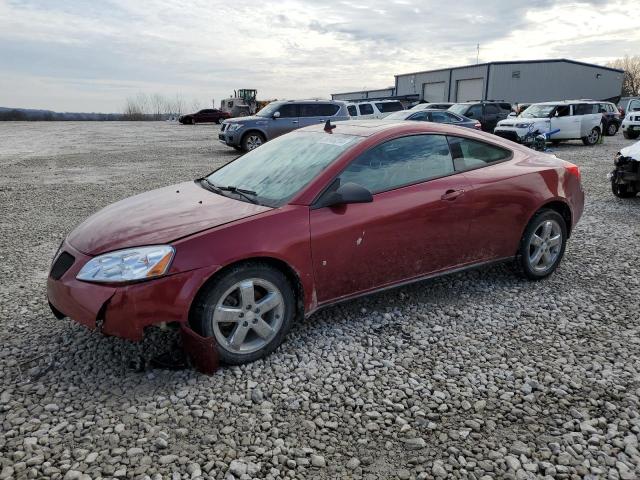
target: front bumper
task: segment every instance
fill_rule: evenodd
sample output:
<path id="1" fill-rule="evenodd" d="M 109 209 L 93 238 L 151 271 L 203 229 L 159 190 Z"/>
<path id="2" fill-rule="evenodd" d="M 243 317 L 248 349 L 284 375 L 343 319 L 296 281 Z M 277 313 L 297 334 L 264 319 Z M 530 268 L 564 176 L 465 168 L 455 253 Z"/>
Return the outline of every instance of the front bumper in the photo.
<path id="1" fill-rule="evenodd" d="M 527 131 L 526 129 L 519 129 L 507 127 L 495 127 L 493 134 L 517 143 L 522 143 L 522 138 L 526 135 Z"/>
<path id="2" fill-rule="evenodd" d="M 632 132 L 636 132 L 640 133 L 640 123 L 638 122 L 623 122 L 621 126 L 623 131 Z"/>
<path id="3" fill-rule="evenodd" d="M 73 264 L 57 279 L 50 274 L 47 281 L 47 297 L 53 312 L 57 317 L 67 317 L 93 330 L 98 330 L 104 334 L 134 341 L 142 340 L 145 328 L 154 324 L 174 322 L 187 325 L 190 305 L 203 283 L 220 267 L 214 266 L 178 273 L 147 281 L 123 285 L 97 284 L 77 280 L 76 275 L 85 263 L 92 258 L 77 250 L 65 240 L 59 253 L 66 252 L 75 258 Z"/>
<path id="4" fill-rule="evenodd" d="M 223 123 L 223 129 L 219 132 L 218 137 L 219 141 L 224 144 L 228 146 L 239 147 L 241 143 L 242 134 L 241 133 L 243 129 L 241 128 L 230 132 L 226 131 L 226 128 L 230 128 Z"/>

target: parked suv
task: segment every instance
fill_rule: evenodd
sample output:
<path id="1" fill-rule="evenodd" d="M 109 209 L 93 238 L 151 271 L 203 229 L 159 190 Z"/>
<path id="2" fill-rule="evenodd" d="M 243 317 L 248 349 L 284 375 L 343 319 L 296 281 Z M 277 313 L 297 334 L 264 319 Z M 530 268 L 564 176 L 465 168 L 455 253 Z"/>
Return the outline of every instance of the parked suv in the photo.
<path id="1" fill-rule="evenodd" d="M 622 123 L 622 129 L 624 138 L 634 140 L 640 137 L 640 104 L 637 111 L 630 111 L 624 119 Z"/>
<path id="2" fill-rule="evenodd" d="M 331 100 L 309 100 L 307 101 L 276 101 L 270 103 L 253 116 L 235 118 L 224 121 L 218 137 L 221 142 L 238 150 L 248 151 L 253 150 L 267 141 L 293 130 L 329 120 L 333 121 L 348 120 L 349 116 L 345 103 Z"/>
<path id="3" fill-rule="evenodd" d="M 622 120 L 622 116 L 616 105 L 610 102 L 601 102 L 599 105 L 599 109 L 602 114 L 602 131 L 604 135 L 614 136 L 620 128 Z"/>
<path id="4" fill-rule="evenodd" d="M 190 124 L 194 125 L 197 123 L 221 123 L 224 119 L 230 118 L 230 114 L 226 112 L 216 109 L 204 109 L 195 113 L 183 115 L 179 117 L 178 121 L 183 124 Z"/>
<path id="5" fill-rule="evenodd" d="M 348 111 L 351 118 L 355 120 L 366 119 L 381 119 L 394 112 L 404 110 L 402 103 L 396 100 L 383 100 L 378 101 L 351 103 L 347 104 Z"/>
<path id="6" fill-rule="evenodd" d="M 477 120 L 481 123 L 483 131 L 492 132 L 499 121 L 507 118 L 512 108 L 511 104 L 507 102 L 491 101 L 474 101 L 455 104 L 448 109 L 455 113 L 472 119 Z"/>
<path id="7" fill-rule="evenodd" d="M 599 141 L 602 131 L 602 115 L 600 111 L 600 102 L 578 100 L 574 101 L 547 102 L 533 104 L 517 117 L 500 121 L 495 129 L 494 134 L 516 142 L 522 142 L 528 134 L 542 134 L 559 130 L 551 135 L 551 142 L 556 143 L 562 140 L 581 139 L 585 145 L 594 145 Z"/>

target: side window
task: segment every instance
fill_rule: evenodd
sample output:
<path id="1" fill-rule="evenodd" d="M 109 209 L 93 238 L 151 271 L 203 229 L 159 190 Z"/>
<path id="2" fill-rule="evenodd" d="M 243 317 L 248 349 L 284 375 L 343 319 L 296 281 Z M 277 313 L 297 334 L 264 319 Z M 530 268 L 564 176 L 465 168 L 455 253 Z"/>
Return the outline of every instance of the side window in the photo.
<path id="1" fill-rule="evenodd" d="M 448 123 L 455 123 L 460 122 L 463 120 L 461 118 L 456 115 L 449 112 L 443 112 L 446 116 L 448 119 Z"/>
<path id="2" fill-rule="evenodd" d="M 339 111 L 340 107 L 339 105 L 331 104 L 322 104 L 318 105 L 320 113 L 320 116 L 333 116 Z"/>
<path id="3" fill-rule="evenodd" d="M 450 137 L 448 138 L 455 169 L 457 171 L 464 171 L 484 166 L 507 159 L 512 154 L 508 150 L 482 142 L 460 137 Z"/>
<path id="4" fill-rule="evenodd" d="M 480 105 L 472 105 L 467 111 L 466 116 L 477 119 L 482 118 L 482 106 Z"/>
<path id="5" fill-rule="evenodd" d="M 369 150 L 354 160 L 340 175 L 340 183 L 354 182 L 365 187 L 373 193 L 377 193 L 447 175 L 454 173 L 453 163 L 446 138 L 441 135 L 412 135 L 388 141 Z"/>
<path id="6" fill-rule="evenodd" d="M 280 117 L 283 118 L 287 118 L 298 117 L 298 106 L 294 104 L 283 104 L 278 110 L 280 113 Z"/>
<path id="7" fill-rule="evenodd" d="M 570 106 L 568 105 L 562 105 L 557 107 L 556 106 L 556 111 L 554 115 L 558 117 L 570 116 L 571 112 Z M 574 111 L 574 116 L 575 114 L 575 109 Z"/>
<path id="8" fill-rule="evenodd" d="M 449 123 L 450 121 L 446 114 L 443 112 L 431 112 L 430 114 L 431 120 L 432 122 L 439 123 Z"/>
<path id="9" fill-rule="evenodd" d="M 574 115 L 587 115 L 597 113 L 601 113 L 601 108 L 602 104 L 578 104 L 574 106 Z"/>
<path id="10" fill-rule="evenodd" d="M 320 104 L 300 104 L 300 112 L 299 117 L 316 117 L 321 116 L 320 109 Z"/>
<path id="11" fill-rule="evenodd" d="M 360 115 L 369 115 L 374 113 L 372 105 L 368 104 L 359 104 L 358 106 Z"/>
<path id="12" fill-rule="evenodd" d="M 375 104 L 378 109 L 381 113 L 387 113 L 399 111 L 403 110 L 402 104 L 399 102 L 380 102 Z"/>
<path id="13" fill-rule="evenodd" d="M 498 114 L 500 113 L 500 109 L 495 105 L 491 104 L 489 104 L 485 105 L 486 114 Z"/>
<path id="14" fill-rule="evenodd" d="M 425 112 L 422 112 L 414 114 L 407 118 L 407 120 L 420 121 L 429 121 L 428 114 Z"/>
<path id="15" fill-rule="evenodd" d="M 357 111 L 355 106 L 354 105 L 350 105 L 346 107 L 350 116 L 357 116 Z"/>

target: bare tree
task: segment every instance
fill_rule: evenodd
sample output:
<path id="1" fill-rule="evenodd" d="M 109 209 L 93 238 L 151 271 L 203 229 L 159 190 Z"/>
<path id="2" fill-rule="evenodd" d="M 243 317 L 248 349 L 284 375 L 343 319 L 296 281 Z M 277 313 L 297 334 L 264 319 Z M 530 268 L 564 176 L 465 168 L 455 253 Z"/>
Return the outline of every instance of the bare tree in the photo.
<path id="1" fill-rule="evenodd" d="M 151 113 L 154 120 L 161 120 L 164 114 L 168 113 L 170 109 L 167 99 L 159 93 L 156 93 L 150 96 Z"/>
<path id="2" fill-rule="evenodd" d="M 201 108 L 201 102 L 197 99 L 194 98 L 191 103 L 192 111 L 195 112 L 199 111 Z"/>
<path id="3" fill-rule="evenodd" d="M 640 56 L 631 56 L 627 55 L 623 58 L 617 59 L 609 63 L 608 66 L 624 70 L 623 84 L 622 89 L 622 96 L 633 96 L 640 95 Z"/>

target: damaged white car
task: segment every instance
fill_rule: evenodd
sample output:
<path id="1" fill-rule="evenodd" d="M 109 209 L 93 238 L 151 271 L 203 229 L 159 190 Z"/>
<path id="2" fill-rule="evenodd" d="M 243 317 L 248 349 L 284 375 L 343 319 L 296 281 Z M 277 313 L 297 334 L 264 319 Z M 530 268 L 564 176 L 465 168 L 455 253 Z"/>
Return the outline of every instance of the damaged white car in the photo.
<path id="1" fill-rule="evenodd" d="M 585 145 L 595 145 L 599 140 L 602 133 L 602 115 L 599 111 L 599 103 L 594 101 L 563 101 L 555 102 L 536 103 L 530 106 L 517 117 L 500 121 L 495 129 L 494 134 L 516 142 L 521 143 L 529 136 L 554 132 L 550 139 L 552 143 L 557 143 L 563 140 L 581 139 Z"/>
<path id="2" fill-rule="evenodd" d="M 636 196 L 640 189 L 640 141 L 630 146 L 622 149 L 616 155 L 614 163 L 616 168 L 608 175 L 611 182 L 612 190 L 613 194 L 620 198 L 630 198 Z"/>

